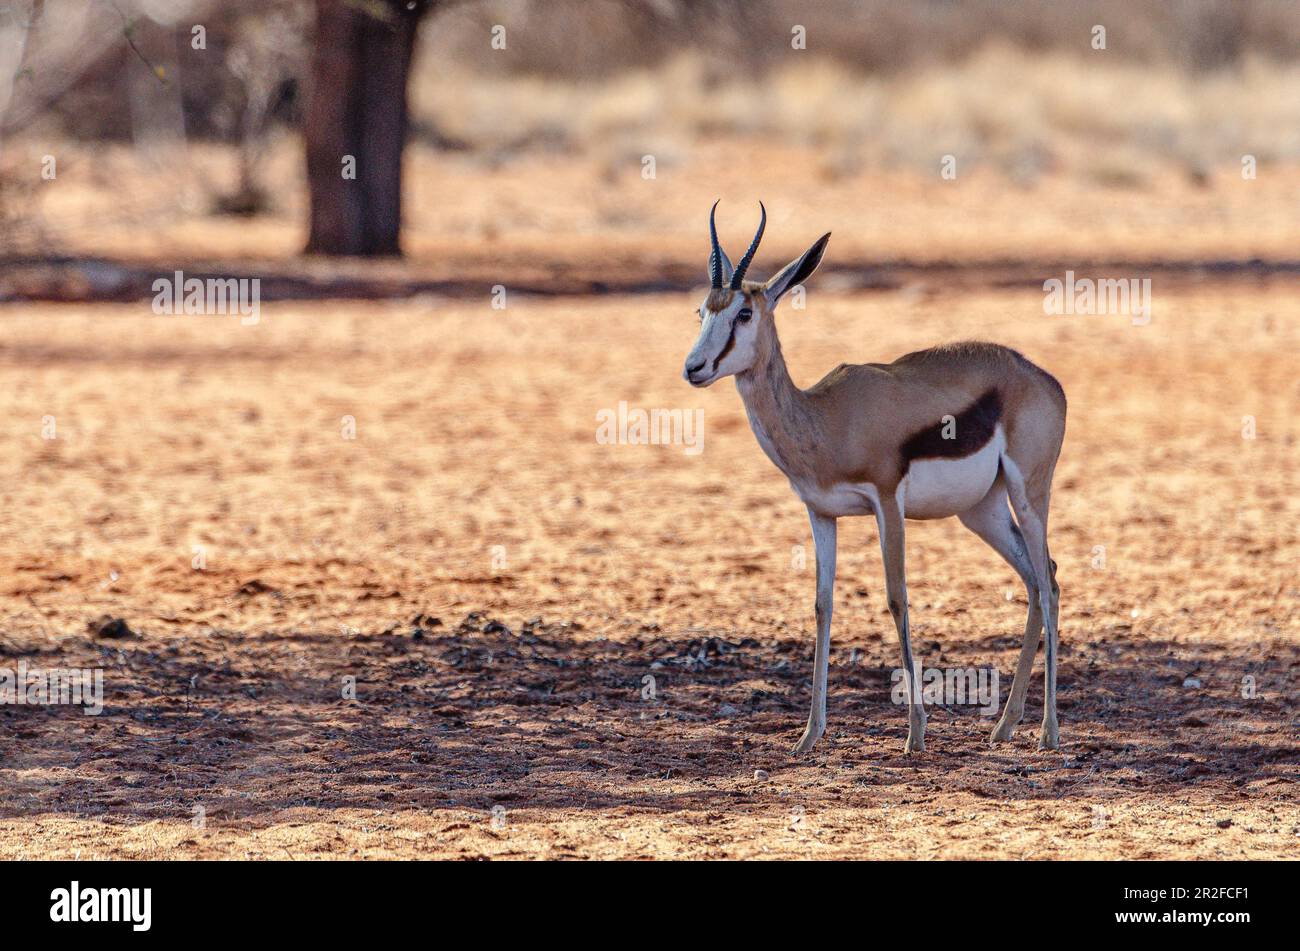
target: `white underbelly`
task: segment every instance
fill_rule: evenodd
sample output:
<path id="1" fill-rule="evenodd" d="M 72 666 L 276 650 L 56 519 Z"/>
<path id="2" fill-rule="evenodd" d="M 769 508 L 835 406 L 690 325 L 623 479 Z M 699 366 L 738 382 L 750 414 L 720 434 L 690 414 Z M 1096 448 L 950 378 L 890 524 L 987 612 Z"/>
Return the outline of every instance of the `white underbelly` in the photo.
<path id="1" fill-rule="evenodd" d="M 912 461 L 906 476 L 898 483 L 897 494 L 905 517 L 912 519 L 937 519 L 956 515 L 968 510 L 983 499 L 997 478 L 1000 458 L 1005 450 L 1005 435 L 998 425 L 993 437 L 984 447 L 968 456 L 956 459 L 924 459 Z M 822 515 L 837 517 L 872 515 L 880 504 L 880 495 L 873 483 L 839 483 L 826 487 L 792 480 L 791 485 L 801 500 Z"/>
<path id="2" fill-rule="evenodd" d="M 921 459 L 913 461 L 898 490 L 905 517 L 913 519 L 935 519 L 959 514 L 977 504 L 988 492 L 997 477 L 1000 457 L 1005 449 L 1005 436 L 1000 426 L 995 429 L 993 437 L 984 447 L 968 456 L 955 459 Z"/>
<path id="3" fill-rule="evenodd" d="M 855 484 L 851 483 L 839 483 L 826 488 L 798 483 L 792 480 L 791 483 L 796 493 L 804 503 L 823 515 L 834 517 L 869 515 L 874 513 L 873 505 L 878 502 L 878 495 L 874 486 L 869 483 Z"/>

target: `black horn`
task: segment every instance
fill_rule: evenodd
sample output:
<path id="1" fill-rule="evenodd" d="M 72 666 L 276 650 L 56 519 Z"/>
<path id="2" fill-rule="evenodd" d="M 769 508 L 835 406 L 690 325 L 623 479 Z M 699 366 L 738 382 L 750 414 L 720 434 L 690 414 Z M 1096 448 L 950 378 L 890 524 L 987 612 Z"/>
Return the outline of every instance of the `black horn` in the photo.
<path id="1" fill-rule="evenodd" d="M 730 287 L 735 290 L 740 289 L 743 278 L 758 248 L 765 229 L 766 219 L 766 212 L 762 202 L 760 200 L 761 218 L 757 231 L 749 248 L 736 266 L 732 276 Z"/>
<path id="2" fill-rule="evenodd" d="M 722 288 L 722 255 L 716 230 L 715 217 L 716 207 L 720 199 L 714 203 L 710 213 L 710 228 L 711 252 L 709 264 L 712 288 Z"/>

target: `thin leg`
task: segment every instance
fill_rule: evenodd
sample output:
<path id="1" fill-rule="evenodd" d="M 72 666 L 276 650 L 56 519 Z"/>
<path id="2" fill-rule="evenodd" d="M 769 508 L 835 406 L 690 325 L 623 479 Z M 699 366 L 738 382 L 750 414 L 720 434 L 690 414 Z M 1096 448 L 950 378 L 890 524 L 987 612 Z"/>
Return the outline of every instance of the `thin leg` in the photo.
<path id="1" fill-rule="evenodd" d="M 816 591 L 815 612 L 817 633 L 815 646 L 812 700 L 809 718 L 806 729 L 793 750 L 795 754 L 809 751 L 823 734 L 826 724 L 826 704 L 830 643 L 830 633 L 837 548 L 837 523 L 835 518 L 820 515 L 809 508 L 816 553 Z"/>
<path id="2" fill-rule="evenodd" d="M 904 753 L 923 752 L 926 717 L 916 678 L 916 672 L 910 640 L 910 626 L 905 576 L 905 537 L 902 510 L 897 498 L 882 497 L 876 511 L 884 567 L 889 608 L 897 629 L 908 700 L 909 730 Z"/>
<path id="3" fill-rule="evenodd" d="M 1044 711 L 1039 743 L 1040 749 L 1056 749 L 1060 746 L 1056 706 L 1057 655 L 1058 651 L 1057 614 L 1058 591 L 1046 538 L 1048 496 L 1044 489 L 1031 498 L 1020 472 L 1011 460 L 1003 459 L 1010 500 L 1023 534 L 1039 591 L 1039 601 L 1045 624 L 1044 642 L 1045 664 Z"/>
<path id="4" fill-rule="evenodd" d="M 1057 659 L 1059 655 L 1059 599 L 1060 591 L 1056 578 L 1057 564 L 1051 557 L 1044 538 L 1044 547 L 1049 567 L 1050 577 L 1050 629 L 1052 633 L 1052 671 L 1051 675 L 1052 697 L 1050 708 L 1051 714 L 1050 733 L 1048 729 L 1047 714 L 1048 707 L 1045 700 L 1045 713 L 1043 733 L 1040 737 L 1040 747 L 1056 750 L 1059 746 L 1059 730 L 1056 719 L 1056 679 Z"/>
<path id="5" fill-rule="evenodd" d="M 1027 588 L 1028 613 L 1021 651 L 1005 708 L 991 735 L 992 743 L 1009 741 L 1015 728 L 1022 718 L 1026 693 L 1043 628 L 1043 617 L 1038 588 L 1024 538 L 1014 520 L 1008 505 L 1005 486 L 1000 480 L 979 504 L 959 516 L 962 523 L 983 540 L 1014 568 Z"/>

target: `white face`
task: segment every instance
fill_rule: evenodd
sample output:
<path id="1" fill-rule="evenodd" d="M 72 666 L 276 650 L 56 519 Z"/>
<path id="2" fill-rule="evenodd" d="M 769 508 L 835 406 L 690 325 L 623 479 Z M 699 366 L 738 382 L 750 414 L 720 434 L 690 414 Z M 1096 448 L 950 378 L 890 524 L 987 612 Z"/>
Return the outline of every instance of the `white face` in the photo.
<path id="1" fill-rule="evenodd" d="M 721 311 L 715 312 L 708 309 L 707 302 L 700 307 L 701 327 L 697 341 L 685 361 L 683 377 L 694 386 L 705 387 L 723 377 L 742 372 L 752 366 L 756 355 L 758 318 L 748 294 L 738 291 Z"/>

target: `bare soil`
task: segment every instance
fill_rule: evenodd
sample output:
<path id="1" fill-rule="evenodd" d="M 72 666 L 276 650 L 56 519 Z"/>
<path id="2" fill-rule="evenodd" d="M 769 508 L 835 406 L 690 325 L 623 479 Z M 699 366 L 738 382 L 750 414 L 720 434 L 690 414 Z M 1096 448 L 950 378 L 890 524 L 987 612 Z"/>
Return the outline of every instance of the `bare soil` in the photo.
<path id="1" fill-rule="evenodd" d="M 805 310 L 780 315 L 793 377 L 806 386 L 840 361 L 886 360 L 938 341 L 977 337 L 1013 345 L 1060 377 L 1070 398 L 1070 419 L 1050 531 L 1062 589 L 1059 752 L 1036 751 L 1041 676 L 1014 744 L 989 748 L 990 719 L 971 706 L 932 707 L 926 753 L 904 758 L 905 711 L 890 700 L 896 653 L 872 524 L 862 519 L 842 525 L 828 734 L 808 757 L 789 756 L 807 713 L 812 644 L 812 553 L 804 509 L 756 445 L 731 382 L 694 392 L 679 379 L 698 301 L 677 294 L 540 299 L 514 294 L 503 312 L 477 301 L 264 303 L 257 327 L 229 318 L 156 318 L 146 304 L 14 305 L 0 314 L 0 666 L 104 667 L 106 708 L 97 718 L 63 707 L 0 706 L 0 858 L 709 857 L 1277 858 L 1300 855 L 1298 500 L 1298 310 L 1293 283 L 1205 284 L 1160 292 L 1149 327 L 1120 316 L 1045 317 L 1040 292 L 906 286 L 892 293 L 841 293 L 814 285 Z M 1008 567 L 956 522 L 908 523 L 913 637 L 926 667 L 995 667 L 1006 692 L 1024 621 L 1025 594 Z M 619 406 L 704 409 L 705 447 L 599 444 L 596 413 Z M 132 634 L 108 638 L 86 626 L 103 617 L 124 619 Z"/>

